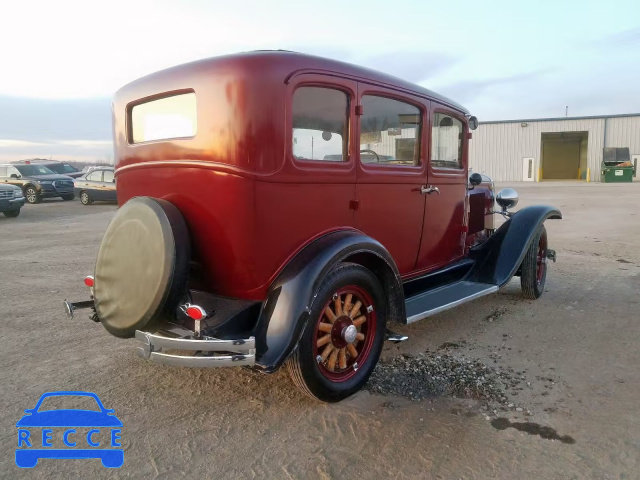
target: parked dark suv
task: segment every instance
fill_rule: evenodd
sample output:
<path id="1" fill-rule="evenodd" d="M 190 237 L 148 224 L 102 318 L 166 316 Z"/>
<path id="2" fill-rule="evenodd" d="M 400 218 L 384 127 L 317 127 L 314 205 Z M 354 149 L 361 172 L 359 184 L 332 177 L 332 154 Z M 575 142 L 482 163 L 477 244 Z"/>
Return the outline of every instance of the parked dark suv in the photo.
<path id="1" fill-rule="evenodd" d="M 20 213 L 20 208 L 24 205 L 25 201 L 22 190 L 18 187 L 8 184 L 0 183 L 0 211 L 7 217 L 17 217 Z"/>
<path id="2" fill-rule="evenodd" d="M 74 182 L 72 178 L 64 175 L 57 174 L 45 166 L 38 164 L 6 164 L 0 166 L 0 183 L 5 183 L 15 185 L 22 188 L 27 201 L 32 204 L 41 202 L 43 198 L 60 197 L 64 200 L 73 200 L 75 196 L 73 192 Z"/>
<path id="3" fill-rule="evenodd" d="M 48 168 L 57 174 L 68 176 L 75 179 L 83 175 L 83 173 L 75 168 L 69 164 L 64 162 L 53 160 L 37 159 L 32 160 L 24 160 L 11 163 L 15 165 L 33 164 L 42 165 Z"/>

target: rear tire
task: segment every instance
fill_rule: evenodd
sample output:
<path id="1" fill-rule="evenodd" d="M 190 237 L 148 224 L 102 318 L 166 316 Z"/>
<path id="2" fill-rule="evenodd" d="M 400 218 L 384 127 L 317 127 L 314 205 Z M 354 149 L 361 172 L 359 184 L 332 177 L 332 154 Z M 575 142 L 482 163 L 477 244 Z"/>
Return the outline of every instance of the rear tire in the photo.
<path id="1" fill-rule="evenodd" d="M 88 192 L 84 191 L 83 190 L 80 194 L 80 199 L 82 204 L 85 205 L 90 205 L 93 203 L 93 199 L 90 196 Z"/>
<path id="2" fill-rule="evenodd" d="M 548 245 L 546 228 L 542 225 L 535 236 L 532 243 L 524 257 L 521 268 L 521 286 L 524 297 L 530 299 L 538 299 L 543 293 L 546 280 L 547 268 L 547 251 Z"/>
<path id="3" fill-rule="evenodd" d="M 8 211 L 3 212 L 6 217 L 14 218 L 19 216 L 20 212 L 20 209 L 16 210 Z"/>
<path id="4" fill-rule="evenodd" d="M 64 194 L 66 195 L 61 195 L 61 198 L 65 201 L 67 201 L 74 200 L 75 196 L 74 194 Z"/>
<path id="5" fill-rule="evenodd" d="M 387 308 L 384 292 L 377 278 L 370 270 L 354 263 L 343 263 L 334 267 L 326 276 L 318 288 L 308 321 L 298 345 L 287 361 L 287 367 L 293 381 L 300 390 L 312 398 L 327 402 L 336 402 L 344 399 L 360 390 L 365 384 L 377 364 L 383 344 L 386 325 Z M 354 341 L 350 341 L 356 331 L 358 336 Z M 348 311 L 342 311 L 349 304 Z"/>

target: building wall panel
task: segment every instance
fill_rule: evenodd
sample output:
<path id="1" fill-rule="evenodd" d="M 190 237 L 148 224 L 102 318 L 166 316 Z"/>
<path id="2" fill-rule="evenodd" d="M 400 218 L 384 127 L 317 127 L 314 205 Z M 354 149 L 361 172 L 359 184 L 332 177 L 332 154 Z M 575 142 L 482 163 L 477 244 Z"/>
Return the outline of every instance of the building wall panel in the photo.
<path id="1" fill-rule="evenodd" d="M 630 117 L 608 118 L 607 120 L 606 147 L 629 147 L 631 155 L 640 154 L 640 116 L 635 117 Z"/>
<path id="2" fill-rule="evenodd" d="M 632 154 L 640 154 L 640 115 L 636 116 L 610 117 L 557 120 L 530 120 L 509 122 L 483 123 L 473 133 L 469 151 L 470 166 L 474 171 L 486 174 L 498 181 L 521 181 L 523 177 L 523 158 L 534 157 L 537 169 L 540 165 L 542 140 L 542 133 L 563 132 L 588 132 L 587 147 L 587 164 L 591 174 L 591 181 L 600 181 L 600 168 L 605 140 L 605 119 L 607 123 L 606 130 L 606 146 L 629 147 Z"/>

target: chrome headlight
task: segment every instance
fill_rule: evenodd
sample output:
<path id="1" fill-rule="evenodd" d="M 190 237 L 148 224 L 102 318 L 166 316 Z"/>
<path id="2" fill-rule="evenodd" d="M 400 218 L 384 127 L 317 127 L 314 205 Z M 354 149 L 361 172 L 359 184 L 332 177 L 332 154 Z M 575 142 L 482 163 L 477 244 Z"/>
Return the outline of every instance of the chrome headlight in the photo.
<path id="1" fill-rule="evenodd" d="M 18 188 L 14 190 L 14 198 L 22 198 L 24 195 L 22 189 Z"/>
<path id="2" fill-rule="evenodd" d="M 505 188 L 499 192 L 496 198 L 496 201 L 501 208 L 502 206 L 502 211 L 506 213 L 507 209 L 515 207 L 517 205 L 519 198 L 518 193 L 513 189 L 509 188 Z"/>

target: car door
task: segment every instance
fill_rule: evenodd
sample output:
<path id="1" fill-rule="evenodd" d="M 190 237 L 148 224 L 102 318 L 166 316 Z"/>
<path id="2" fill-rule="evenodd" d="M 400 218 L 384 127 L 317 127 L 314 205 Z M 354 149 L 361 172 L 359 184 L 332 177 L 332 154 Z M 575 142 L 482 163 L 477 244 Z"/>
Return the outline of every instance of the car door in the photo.
<path id="1" fill-rule="evenodd" d="M 110 170 L 103 170 L 103 177 L 102 182 L 103 194 L 104 200 L 109 201 L 116 202 L 116 186 L 115 182 L 114 171 Z"/>
<path id="2" fill-rule="evenodd" d="M 4 182 L 10 184 L 23 188 L 26 183 L 29 183 L 23 179 L 21 174 L 18 169 L 12 166 L 7 166 L 6 171 L 6 176 L 3 178 Z"/>
<path id="3" fill-rule="evenodd" d="M 414 269 L 420 245 L 425 204 L 425 198 L 420 191 L 426 180 L 426 170 L 421 147 L 424 143 L 423 122 L 426 110 L 420 100 L 409 95 L 401 95 L 394 91 L 365 83 L 359 83 L 358 130 L 360 148 L 357 149 L 356 209 L 355 224 L 358 229 L 382 243 L 394 259 L 401 274 L 410 274 Z"/>
<path id="4" fill-rule="evenodd" d="M 428 166 L 428 183 L 422 241 L 416 267 L 420 271 L 429 271 L 443 266 L 463 256 L 466 236 L 465 210 L 468 180 L 467 175 L 468 158 L 467 145 L 468 130 L 465 115 L 432 101 L 429 121 L 430 133 L 429 138 L 430 144 Z"/>
<path id="5" fill-rule="evenodd" d="M 0 165 L 0 183 L 4 183 L 7 184 L 9 183 L 9 178 L 7 170 L 7 167 L 5 166 Z"/>
<path id="6" fill-rule="evenodd" d="M 102 188 L 102 184 L 103 170 L 95 170 L 87 175 L 84 189 L 88 191 L 90 195 L 93 200 L 102 200 L 104 193 Z"/>

